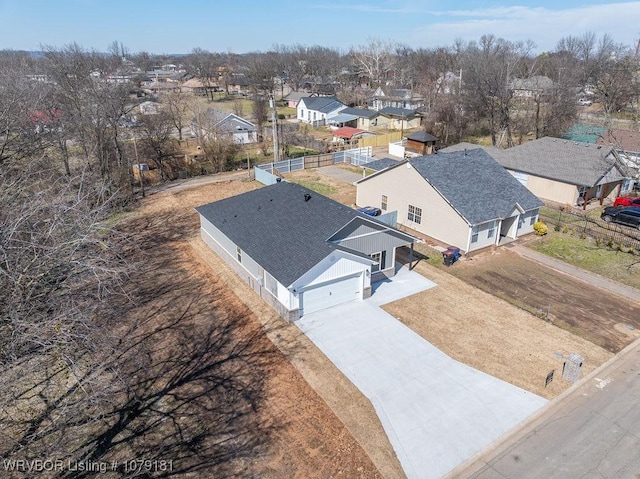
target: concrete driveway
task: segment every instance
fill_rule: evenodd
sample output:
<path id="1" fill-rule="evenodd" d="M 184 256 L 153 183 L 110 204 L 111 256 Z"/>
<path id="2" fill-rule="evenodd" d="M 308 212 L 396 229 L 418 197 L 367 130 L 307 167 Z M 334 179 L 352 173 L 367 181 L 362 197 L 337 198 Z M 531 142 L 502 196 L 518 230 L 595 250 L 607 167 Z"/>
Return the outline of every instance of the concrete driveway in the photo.
<path id="1" fill-rule="evenodd" d="M 318 168 L 318 171 L 325 175 L 335 179 L 343 182 L 352 184 L 357 181 L 363 178 L 363 175 L 338 166 L 328 166 L 324 167 Z"/>
<path id="2" fill-rule="evenodd" d="M 477 453 L 546 403 L 545 399 L 453 360 L 377 306 L 436 285 L 404 267 L 394 279 L 376 285 L 371 299 L 350 302 L 305 316 L 295 323 L 372 403 L 408 478 L 438 478 Z M 425 310 L 424 321 L 438 321 Z"/>

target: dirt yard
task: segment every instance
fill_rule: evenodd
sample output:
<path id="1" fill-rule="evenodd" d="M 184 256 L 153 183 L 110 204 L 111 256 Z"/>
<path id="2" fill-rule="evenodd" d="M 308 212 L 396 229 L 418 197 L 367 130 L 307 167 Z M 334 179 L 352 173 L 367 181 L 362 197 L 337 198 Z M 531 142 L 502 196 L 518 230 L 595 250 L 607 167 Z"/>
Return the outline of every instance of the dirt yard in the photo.
<path id="1" fill-rule="evenodd" d="M 141 212 L 133 218 L 142 218 L 148 233 L 153 233 L 153 228 L 164 228 L 163 235 L 169 241 L 153 253 L 190 266 L 181 276 L 173 278 L 176 285 L 197 281 L 204 281 L 212 286 L 213 295 L 222 299 L 226 309 L 241 311 L 263 326 L 279 349 L 267 382 L 268 396 L 262 420 L 279 425 L 269 438 L 266 453 L 254 458 L 249 466 L 250 477 L 275 478 L 341 477 L 350 478 L 404 477 L 401 467 L 370 404 L 353 386 L 294 326 L 286 324 L 210 251 L 199 238 L 199 218 L 193 207 L 261 187 L 256 181 L 236 180 L 202 185 L 190 189 L 183 187 L 168 190 L 151 195 L 143 201 Z M 332 408 L 341 411 L 342 420 L 335 414 Z M 366 453 L 360 442 L 367 446 Z M 353 430 L 361 442 L 354 437 Z"/>
<path id="2" fill-rule="evenodd" d="M 451 357 L 475 368 L 544 397 L 553 398 L 569 387 L 571 383 L 561 379 L 563 360 L 569 353 L 577 353 L 585 358 L 583 375 L 599 366 L 611 357 L 612 353 L 567 331 L 561 329 L 521 309 L 454 276 L 462 275 L 461 269 L 471 267 L 460 262 L 446 270 L 435 267 L 422 260 L 414 269 L 436 283 L 436 287 L 413 296 L 390 304 L 383 308 Z M 554 369 L 554 381 L 545 388 L 545 377 Z"/>
<path id="3" fill-rule="evenodd" d="M 507 249 L 502 248 L 494 252 L 488 252 L 458 263 L 450 269 L 450 273 L 474 286 L 504 299 L 527 310 L 558 327 L 572 332 L 614 353 L 618 352 L 640 335 L 640 305 L 631 301 L 585 283 L 572 277 L 537 264 Z"/>

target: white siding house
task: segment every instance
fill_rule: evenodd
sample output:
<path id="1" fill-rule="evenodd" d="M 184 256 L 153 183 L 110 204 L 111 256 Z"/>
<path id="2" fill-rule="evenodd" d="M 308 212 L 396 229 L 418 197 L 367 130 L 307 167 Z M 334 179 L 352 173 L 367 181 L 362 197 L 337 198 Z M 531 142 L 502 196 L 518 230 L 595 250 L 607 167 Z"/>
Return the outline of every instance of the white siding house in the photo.
<path id="1" fill-rule="evenodd" d="M 373 281 L 395 275 L 395 248 L 414 243 L 417 239 L 356 211 L 298 185 L 282 182 L 220 201 L 197 207 L 201 220 L 201 238 L 246 282 L 285 319 L 292 321 L 303 315 L 344 302 L 366 298 L 371 295 Z"/>

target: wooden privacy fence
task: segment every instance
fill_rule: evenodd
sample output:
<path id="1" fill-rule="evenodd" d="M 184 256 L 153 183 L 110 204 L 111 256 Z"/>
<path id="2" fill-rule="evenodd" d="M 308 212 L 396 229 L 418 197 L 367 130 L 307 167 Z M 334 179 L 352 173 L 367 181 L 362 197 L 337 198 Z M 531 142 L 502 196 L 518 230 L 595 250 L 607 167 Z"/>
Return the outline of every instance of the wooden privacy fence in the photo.
<path id="1" fill-rule="evenodd" d="M 367 147 L 385 147 L 390 143 L 400 141 L 402 138 L 402 133 L 399 131 L 393 132 L 383 135 L 370 136 L 361 138 L 358 141 L 358 146 L 362 148 Z"/>

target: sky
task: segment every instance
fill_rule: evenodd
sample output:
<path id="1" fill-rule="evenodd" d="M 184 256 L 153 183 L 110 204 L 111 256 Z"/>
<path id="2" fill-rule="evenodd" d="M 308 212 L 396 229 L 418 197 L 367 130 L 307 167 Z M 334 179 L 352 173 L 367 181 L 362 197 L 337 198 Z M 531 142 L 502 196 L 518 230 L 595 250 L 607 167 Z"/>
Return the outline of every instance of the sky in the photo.
<path id="1" fill-rule="evenodd" d="M 114 41 L 120 42 L 132 53 L 174 54 L 191 52 L 195 48 L 216 52 L 240 53 L 266 51 L 277 45 L 327 46 L 344 52 L 376 40 L 403 44 L 416 49 L 452 45 L 457 38 L 466 41 L 477 40 L 486 33 L 512 41 L 533 40 L 539 52 L 554 50 L 559 38 L 593 32 L 600 36 L 608 33 L 617 42 L 634 48 L 640 38 L 640 1 L 562 0 L 517 1 L 481 0 L 235 0 L 0 0 L 0 50 L 40 50 L 42 46 L 61 47 L 75 43 L 87 50 L 106 51 Z"/>

